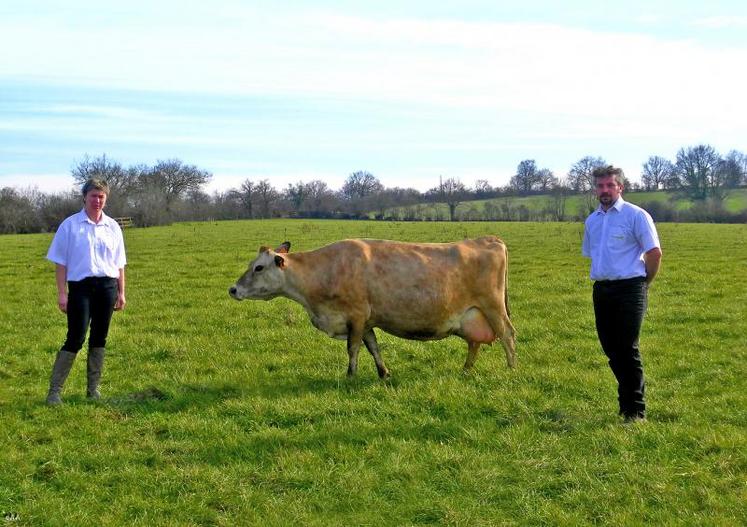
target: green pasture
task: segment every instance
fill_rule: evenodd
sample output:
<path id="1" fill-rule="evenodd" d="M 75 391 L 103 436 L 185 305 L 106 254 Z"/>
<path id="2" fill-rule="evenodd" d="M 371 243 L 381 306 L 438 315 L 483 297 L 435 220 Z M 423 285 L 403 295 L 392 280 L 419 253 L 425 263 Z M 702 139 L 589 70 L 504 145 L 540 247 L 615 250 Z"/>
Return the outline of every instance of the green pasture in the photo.
<path id="1" fill-rule="evenodd" d="M 465 201 L 460 203 L 456 210 L 458 217 L 470 217 L 470 212 L 475 219 L 479 219 L 488 203 L 502 211 L 507 207 L 511 210 L 516 211 L 522 207 L 535 214 L 548 210 L 553 210 L 554 198 L 550 195 L 533 195 L 529 196 L 500 197 L 485 200 Z M 643 191 L 639 192 L 626 192 L 623 197 L 632 203 L 644 206 L 649 203 L 655 202 L 672 204 L 675 210 L 682 211 L 690 209 L 695 204 L 680 193 L 672 191 Z M 586 217 L 589 205 L 598 206 L 597 199 L 588 199 L 586 195 L 572 194 L 565 197 L 565 218 Z M 725 212 L 738 213 L 747 209 L 747 188 L 737 188 L 729 191 L 723 203 Z M 431 203 L 415 206 L 423 217 L 448 219 L 448 206 L 444 203 Z M 387 214 L 391 215 L 396 209 L 387 209 Z M 372 219 L 377 212 L 371 212 Z"/>
<path id="2" fill-rule="evenodd" d="M 85 351 L 77 361 L 58 409 L 44 406 L 49 370 L 66 331 L 63 315 L 57 311 L 53 267 L 44 257 L 52 235 L 0 236 L 0 509 L 6 526 L 249 525 L 568 525 L 645 525 L 732 526 L 747 525 L 747 225 L 661 224 L 664 258 L 660 277 L 653 285 L 641 343 L 647 377 L 649 422 L 624 426 L 616 414 L 616 386 L 595 338 L 587 263 L 580 255 L 581 223 L 411 223 L 277 220 L 185 224 L 125 231 L 128 254 L 128 307 L 114 317 L 99 404 L 84 400 Z M 362 350 L 358 378 L 347 379 L 345 345 L 313 329 L 301 307 L 283 298 L 267 302 L 234 302 L 226 293 L 260 245 L 292 241 L 292 250 L 308 250 L 341 238 L 364 237 L 433 242 L 452 241 L 487 234 L 502 236 L 510 249 L 509 290 L 512 317 L 518 332 L 518 369 L 508 370 L 501 346 L 484 347 L 473 374 L 461 373 L 467 346 L 457 337 L 425 344 L 379 334 L 383 357 L 392 373 L 391 381 L 379 381 L 371 357 Z"/>

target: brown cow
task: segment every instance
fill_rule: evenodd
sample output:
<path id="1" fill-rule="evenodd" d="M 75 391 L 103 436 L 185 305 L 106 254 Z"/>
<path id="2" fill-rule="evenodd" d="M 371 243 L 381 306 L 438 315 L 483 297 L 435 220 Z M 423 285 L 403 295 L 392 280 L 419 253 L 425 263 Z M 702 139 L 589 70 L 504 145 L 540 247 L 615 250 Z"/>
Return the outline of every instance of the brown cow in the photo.
<path id="1" fill-rule="evenodd" d="M 286 242 L 273 251 L 265 246 L 228 293 L 237 300 L 250 299 L 268 300 L 280 296 L 295 300 L 306 309 L 314 326 L 334 338 L 346 339 L 349 358 L 348 376 L 356 373 L 358 352 L 362 341 L 373 356 L 380 378 L 390 375 L 381 357 L 373 327 L 403 338 L 417 340 L 435 340 L 456 334 L 468 343 L 468 352 L 464 369 L 469 370 L 476 360 L 480 345 L 500 338 L 510 367 L 515 366 L 515 331 L 509 317 L 507 301 L 507 248 L 499 238 L 489 236 L 454 243 L 407 243 L 391 241 L 354 239 L 340 241 L 312 251 L 289 253 L 290 243 Z"/>

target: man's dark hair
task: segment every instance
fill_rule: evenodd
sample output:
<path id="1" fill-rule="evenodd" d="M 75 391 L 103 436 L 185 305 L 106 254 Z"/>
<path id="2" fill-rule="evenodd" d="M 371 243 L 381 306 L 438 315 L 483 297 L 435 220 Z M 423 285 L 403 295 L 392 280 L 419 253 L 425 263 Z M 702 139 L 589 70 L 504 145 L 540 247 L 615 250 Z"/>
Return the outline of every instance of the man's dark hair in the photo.
<path id="1" fill-rule="evenodd" d="M 607 166 L 601 166 L 594 169 L 592 173 L 592 177 L 595 181 L 599 178 L 614 176 L 616 182 L 620 185 L 624 185 L 625 181 L 624 171 L 620 168 L 617 168 L 611 165 Z"/>

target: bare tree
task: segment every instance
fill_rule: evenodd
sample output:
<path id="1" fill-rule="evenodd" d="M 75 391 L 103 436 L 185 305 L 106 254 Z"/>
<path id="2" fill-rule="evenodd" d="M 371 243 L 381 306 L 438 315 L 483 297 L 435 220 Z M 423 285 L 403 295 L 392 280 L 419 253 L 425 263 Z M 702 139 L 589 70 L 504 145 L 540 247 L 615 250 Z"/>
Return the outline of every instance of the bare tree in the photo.
<path id="1" fill-rule="evenodd" d="M 238 197 L 243 209 L 243 216 L 251 219 L 253 216 L 253 206 L 255 185 L 251 180 L 247 179 L 241 183 L 240 187 L 237 191 Z"/>
<path id="2" fill-rule="evenodd" d="M 475 198 L 480 199 L 486 199 L 491 197 L 495 194 L 495 190 L 486 179 L 479 179 L 475 181 L 474 192 Z"/>
<path id="3" fill-rule="evenodd" d="M 283 197 L 286 202 L 288 202 L 291 207 L 292 211 L 298 213 L 302 208 L 304 202 L 307 198 L 306 185 L 300 181 L 296 184 L 288 184 L 287 188 L 283 192 Z"/>
<path id="4" fill-rule="evenodd" d="M 593 191 L 594 184 L 592 175 L 595 168 L 607 165 L 607 163 L 603 158 L 599 157 L 586 156 L 573 164 L 566 178 L 568 185 L 576 192 L 583 193 L 583 205 L 585 209 L 581 211 L 582 216 L 593 211 L 596 205 L 596 200 Z"/>
<path id="5" fill-rule="evenodd" d="M 288 205 L 292 212 L 303 216 L 320 217 L 330 216 L 335 208 L 337 208 L 337 200 L 333 191 L 329 189 L 325 182 L 318 180 L 313 180 L 306 183 L 300 181 L 295 184 L 289 184 L 282 194 L 282 198 Z"/>
<path id="6" fill-rule="evenodd" d="M 645 189 L 649 191 L 665 188 L 675 173 L 675 168 L 672 162 L 660 156 L 650 156 L 647 161 L 643 164 L 642 169 L 641 178 Z"/>
<path id="7" fill-rule="evenodd" d="M 38 211 L 38 216 L 43 231 L 51 232 L 56 229 L 65 218 L 78 211 L 82 208 L 82 201 L 80 192 L 71 189 L 70 191 L 44 195 L 37 201 Z"/>
<path id="8" fill-rule="evenodd" d="M 103 180 L 109 185 L 109 191 L 107 203 L 107 213 L 113 216 L 124 215 L 126 210 L 132 205 L 130 201 L 139 181 L 139 179 L 147 168 L 143 165 L 138 165 L 125 170 L 120 163 L 109 158 L 104 154 L 98 157 L 91 158 L 87 153 L 80 162 L 72 168 L 71 173 L 77 185 L 82 186 L 88 179 L 95 178 Z"/>
<path id="9" fill-rule="evenodd" d="M 698 200 L 704 200 L 711 197 L 718 199 L 724 199 L 724 185 L 719 169 L 721 162 L 721 158 L 712 146 L 703 144 L 692 147 L 682 148 L 677 152 L 676 167 L 681 185 L 691 199 Z"/>
<path id="10" fill-rule="evenodd" d="M 566 205 L 568 194 L 570 194 L 571 190 L 563 181 L 556 179 L 550 191 L 552 199 L 551 206 L 551 212 L 555 221 L 564 221 L 566 214 Z"/>
<path id="11" fill-rule="evenodd" d="M 346 180 L 341 190 L 342 195 L 349 200 L 363 199 L 382 190 L 383 186 L 377 178 L 372 174 L 366 171 L 358 171 L 351 174 Z"/>
<path id="12" fill-rule="evenodd" d="M 523 160 L 518 164 L 516 174 L 510 179 L 510 184 L 515 190 L 521 194 L 528 194 L 538 182 L 538 171 L 535 160 L 531 159 Z"/>
<path id="13" fill-rule="evenodd" d="M 213 202 L 210 195 L 199 189 L 197 190 L 189 190 L 181 203 L 181 212 L 180 216 L 182 221 L 208 221 L 214 218 L 216 208 L 213 206 Z"/>
<path id="14" fill-rule="evenodd" d="M 215 210 L 214 214 L 217 219 L 239 219 L 244 217 L 243 206 L 240 193 L 235 189 L 230 189 L 225 192 L 215 191 L 211 199 Z"/>
<path id="15" fill-rule="evenodd" d="M 158 160 L 156 165 L 152 167 L 148 173 L 141 176 L 139 184 L 140 189 L 153 189 L 163 194 L 166 212 L 170 212 L 175 202 L 183 197 L 190 191 L 201 190 L 202 185 L 206 184 L 213 176 L 210 172 L 201 170 L 194 165 L 186 165 L 180 159 Z"/>
<path id="16" fill-rule="evenodd" d="M 737 188 L 747 176 L 747 156 L 736 150 L 732 150 L 723 158 L 719 166 L 720 177 L 723 183 L 726 188 Z"/>
<path id="17" fill-rule="evenodd" d="M 463 201 L 467 192 L 466 186 L 457 179 L 449 178 L 448 179 L 439 181 L 438 193 L 440 200 L 448 205 L 450 221 L 455 221 L 455 214 L 457 206 Z"/>
<path id="18" fill-rule="evenodd" d="M 739 183 L 742 184 L 747 185 L 747 154 L 741 153 L 739 153 L 740 164 L 742 175 L 742 181 Z"/>
<path id="19" fill-rule="evenodd" d="M 384 188 L 378 179 L 372 174 L 366 171 L 358 171 L 349 175 L 342 187 L 339 194 L 346 204 L 349 211 L 355 214 L 360 214 L 375 207 L 375 203 L 372 202 L 372 198 L 381 192 Z"/>
<path id="20" fill-rule="evenodd" d="M 71 173 L 77 185 L 83 185 L 88 179 L 95 178 L 106 181 L 112 194 L 126 189 L 133 184 L 127 173 L 119 162 L 107 158 L 106 153 L 92 159 L 87 153 L 80 162 L 72 168 Z"/>
<path id="21" fill-rule="evenodd" d="M 544 168 L 537 171 L 537 185 L 539 190 L 545 192 L 554 188 L 558 184 L 559 180 L 553 173 L 550 169 Z"/>
<path id="22" fill-rule="evenodd" d="M 312 216 L 322 217 L 331 215 L 339 206 L 335 193 L 329 188 L 326 182 L 319 180 L 313 180 L 305 184 L 306 199 L 304 205 L 304 212 Z"/>
<path id="23" fill-rule="evenodd" d="M 253 200 L 256 205 L 256 209 L 260 218 L 271 218 L 274 208 L 274 206 L 281 196 L 276 189 L 274 189 L 267 179 L 263 179 L 254 186 L 253 195 Z"/>
<path id="24" fill-rule="evenodd" d="M 416 189 L 412 188 L 405 188 L 395 187 L 389 190 L 393 196 L 396 205 L 401 206 L 407 206 L 417 204 L 423 201 L 424 197 L 422 193 Z"/>
<path id="25" fill-rule="evenodd" d="M 586 192 L 593 189 L 593 181 L 592 174 L 595 168 L 607 165 L 607 163 L 603 158 L 599 157 L 586 156 L 581 159 L 572 165 L 567 176 L 567 184 L 576 192 Z"/>
<path id="26" fill-rule="evenodd" d="M 150 170 L 138 180 L 137 189 L 134 193 L 133 200 L 133 204 L 128 215 L 131 215 L 137 225 L 146 227 L 150 226 L 167 224 L 174 220 L 172 212 L 167 206 L 167 200 L 162 188 L 157 180 L 153 178 Z"/>
<path id="27" fill-rule="evenodd" d="M 27 233 L 38 232 L 39 228 L 36 221 L 37 217 L 34 208 L 34 202 L 26 195 L 22 192 L 10 187 L 5 187 L 0 190 L 0 234 L 23 233 Z"/>
<path id="28" fill-rule="evenodd" d="M 389 189 L 383 189 L 375 195 L 375 199 L 373 200 L 372 205 L 375 205 L 376 214 L 375 215 L 376 219 L 383 219 L 387 217 L 387 212 L 396 205 L 395 196 Z"/>

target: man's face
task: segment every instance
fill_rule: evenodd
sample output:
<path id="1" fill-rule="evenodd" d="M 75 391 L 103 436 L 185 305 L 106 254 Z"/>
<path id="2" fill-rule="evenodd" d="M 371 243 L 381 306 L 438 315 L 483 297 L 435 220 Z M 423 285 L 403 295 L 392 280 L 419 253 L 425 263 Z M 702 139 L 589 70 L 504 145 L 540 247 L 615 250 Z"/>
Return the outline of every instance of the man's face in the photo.
<path id="1" fill-rule="evenodd" d="M 622 185 L 618 184 L 614 176 L 609 176 L 603 177 L 595 179 L 595 189 L 596 195 L 600 202 L 605 208 L 611 206 L 620 196 L 623 190 Z"/>

